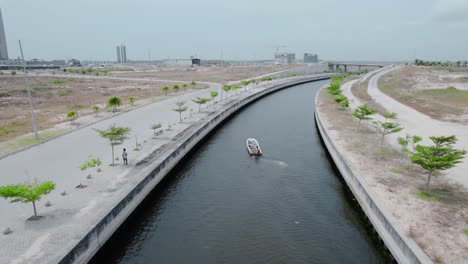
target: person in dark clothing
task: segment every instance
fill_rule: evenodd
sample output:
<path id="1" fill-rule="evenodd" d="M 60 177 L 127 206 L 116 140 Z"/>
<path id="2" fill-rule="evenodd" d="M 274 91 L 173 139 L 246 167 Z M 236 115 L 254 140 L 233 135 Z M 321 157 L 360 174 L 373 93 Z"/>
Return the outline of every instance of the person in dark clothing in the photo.
<path id="1" fill-rule="evenodd" d="M 124 165 L 128 165 L 127 153 L 125 147 L 123 150 L 122 156 L 124 164 Z"/>

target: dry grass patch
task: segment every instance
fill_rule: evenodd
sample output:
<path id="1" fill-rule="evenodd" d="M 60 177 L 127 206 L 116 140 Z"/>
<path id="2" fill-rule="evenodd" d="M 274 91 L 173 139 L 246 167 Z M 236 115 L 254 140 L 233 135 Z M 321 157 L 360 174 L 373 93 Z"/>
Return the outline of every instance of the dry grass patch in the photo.
<path id="1" fill-rule="evenodd" d="M 468 89 L 459 89 L 452 86 L 458 86 L 466 88 L 465 81 L 459 81 L 468 78 L 468 73 L 461 71 L 455 74 L 447 69 L 442 69 L 434 67 L 422 67 L 406 66 L 391 72 L 381 77 L 378 82 L 379 89 L 396 100 L 415 109 L 420 112 L 439 120 L 466 123 L 468 122 Z M 467 74 L 467 76 L 458 77 L 461 74 Z"/>

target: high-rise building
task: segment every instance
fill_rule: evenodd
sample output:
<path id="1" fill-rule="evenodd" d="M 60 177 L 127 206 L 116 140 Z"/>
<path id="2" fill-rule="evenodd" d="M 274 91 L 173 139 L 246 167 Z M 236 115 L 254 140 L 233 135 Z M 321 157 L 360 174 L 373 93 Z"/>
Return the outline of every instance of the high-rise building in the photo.
<path id="1" fill-rule="evenodd" d="M 122 61 L 123 63 L 127 63 L 126 48 L 126 46 L 125 45 L 121 45 L 121 51 Z"/>
<path id="2" fill-rule="evenodd" d="M 117 62 L 120 63 L 127 63 L 126 48 L 126 46 L 122 44 L 120 46 L 116 46 L 117 56 Z"/>
<path id="3" fill-rule="evenodd" d="M 0 60 L 8 60 L 8 53 L 6 39 L 5 32 L 4 28 L 2 15 L 1 12 L 1 8 L 0 10 Z"/>
<path id="4" fill-rule="evenodd" d="M 117 56 L 117 62 L 120 63 L 122 62 L 121 53 L 120 46 L 116 46 Z"/>
<path id="5" fill-rule="evenodd" d="M 318 62 L 318 55 L 316 54 L 304 53 L 304 63 L 314 63 Z"/>

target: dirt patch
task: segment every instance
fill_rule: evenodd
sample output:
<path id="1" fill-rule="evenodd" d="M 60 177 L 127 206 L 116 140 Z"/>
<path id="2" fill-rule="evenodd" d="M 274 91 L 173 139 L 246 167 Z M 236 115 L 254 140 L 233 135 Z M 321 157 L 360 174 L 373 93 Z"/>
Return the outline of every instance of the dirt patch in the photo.
<path id="1" fill-rule="evenodd" d="M 460 68 L 456 71 L 451 68 L 404 66 L 385 75 L 380 78 L 378 84 L 380 90 L 398 101 L 415 109 L 420 112 L 438 120 L 464 123 L 468 123 L 468 81 L 468 69 Z"/>
<path id="2" fill-rule="evenodd" d="M 157 79 L 166 80 L 200 81 L 219 82 L 234 81 L 251 78 L 262 75 L 274 72 L 296 68 L 305 66 L 303 65 L 297 65 L 294 64 L 290 65 L 269 65 L 247 66 L 202 66 L 198 67 L 184 66 L 155 66 L 151 68 L 140 69 L 132 72 L 113 72 L 109 74 L 113 76 L 124 77 L 144 78 L 149 77 Z"/>
<path id="3" fill-rule="evenodd" d="M 101 111 L 105 111 L 105 104 L 108 98 L 112 96 L 117 96 L 121 98 L 124 107 L 128 107 L 130 104 L 128 97 L 133 95 L 138 100 L 149 99 L 151 95 L 160 96 L 165 93 L 160 89 L 167 84 L 171 88 L 175 83 L 169 83 L 157 82 L 159 83 L 116 80 L 40 77 L 32 75 L 30 79 L 31 89 L 35 111 L 38 121 L 39 129 L 41 130 L 50 128 L 59 123 L 67 121 L 66 117 L 66 113 L 71 110 L 77 111 L 79 116 L 92 115 L 93 111 L 91 108 L 94 104 L 100 107 Z M 27 91 L 25 87 L 25 79 L 21 76 L 0 76 L 0 98 L 0 142 L 12 138 L 31 132 L 31 114 L 29 108 Z M 185 89 L 180 84 L 181 90 Z M 187 89 L 194 88 L 190 85 Z"/>
<path id="4" fill-rule="evenodd" d="M 393 148 L 387 143 L 382 151 L 379 144 L 379 138 L 370 127 L 362 126 L 359 132 L 357 128 L 357 121 L 352 118 L 351 113 L 347 110 L 340 110 L 327 93 L 322 91 L 319 96 L 319 104 L 318 108 L 330 132 L 330 135 L 337 145 L 340 151 L 362 175 L 373 190 L 396 219 L 408 237 L 412 239 L 437 263 L 468 263 L 468 236 L 465 231 L 468 227 L 468 202 L 467 198 L 468 190 L 448 180 L 443 174 L 451 172 L 449 171 L 439 174 L 430 185 L 437 199 L 423 199 L 418 195 L 426 180 L 426 173 L 417 166 L 410 164 L 407 158 L 398 150 Z"/>

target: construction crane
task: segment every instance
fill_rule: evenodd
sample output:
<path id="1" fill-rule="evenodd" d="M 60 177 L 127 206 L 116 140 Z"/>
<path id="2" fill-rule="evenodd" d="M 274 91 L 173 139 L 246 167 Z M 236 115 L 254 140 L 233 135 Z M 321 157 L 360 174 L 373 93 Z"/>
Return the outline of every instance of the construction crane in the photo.
<path id="1" fill-rule="evenodd" d="M 275 55 L 274 53 L 275 57 L 279 54 L 279 49 L 281 48 L 285 48 L 288 46 L 282 45 L 277 45 L 279 46 L 275 46 Z"/>

